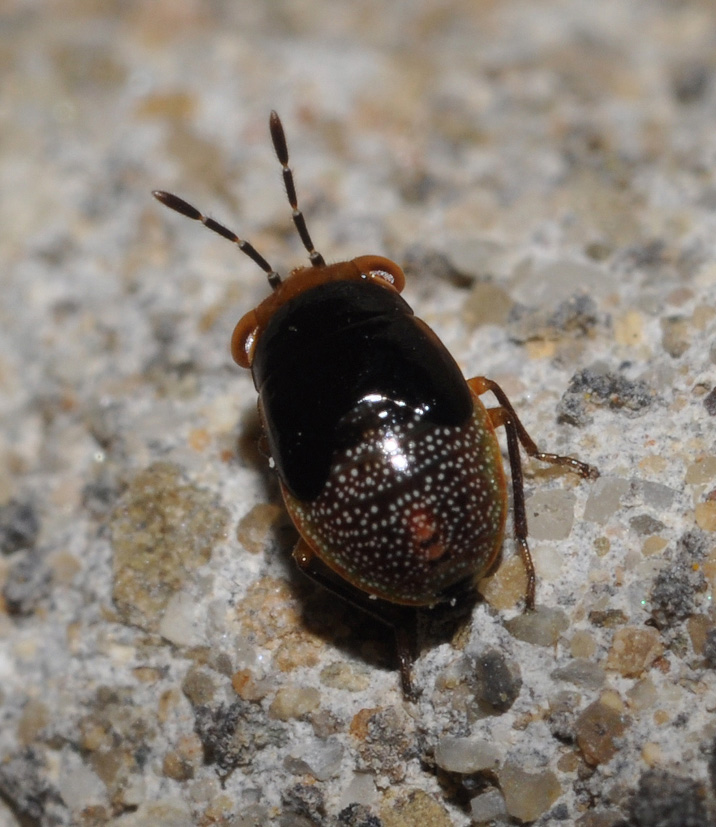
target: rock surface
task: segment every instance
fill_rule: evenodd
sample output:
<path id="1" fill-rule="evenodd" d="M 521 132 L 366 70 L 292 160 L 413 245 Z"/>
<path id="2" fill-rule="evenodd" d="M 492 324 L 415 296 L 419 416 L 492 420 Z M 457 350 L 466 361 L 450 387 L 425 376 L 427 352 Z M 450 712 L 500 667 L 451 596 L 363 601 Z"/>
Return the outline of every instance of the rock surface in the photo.
<path id="1" fill-rule="evenodd" d="M 716 823 L 716 618 L 712 604 L 716 573 L 716 181 L 716 15 L 712 0 L 648 3 L 642 0 L 375 2 L 183 0 L 43 3 L 5 0 L 1 26 L 0 287 L 0 827 L 150 827 L 177 825 L 370 827 L 532 823 L 589 826 Z M 541 450 L 573 454 L 600 468 L 595 483 L 524 458 L 525 489 L 537 581 L 537 612 L 522 614 L 526 577 L 508 528 L 502 559 L 462 626 L 437 609 L 421 621 L 421 650 L 414 672 L 418 703 L 402 699 L 389 632 L 304 580 L 290 558 L 296 535 L 284 514 L 276 481 L 260 449 L 253 380 L 230 360 L 228 342 L 235 322 L 269 292 L 264 274 L 234 247 L 154 202 L 151 188 L 174 190 L 251 241 L 282 274 L 307 260 L 294 230 L 266 125 L 271 108 L 283 116 L 302 208 L 317 247 L 331 262 L 375 252 L 406 264 L 408 302 L 444 340 L 466 373 L 498 380 Z"/>

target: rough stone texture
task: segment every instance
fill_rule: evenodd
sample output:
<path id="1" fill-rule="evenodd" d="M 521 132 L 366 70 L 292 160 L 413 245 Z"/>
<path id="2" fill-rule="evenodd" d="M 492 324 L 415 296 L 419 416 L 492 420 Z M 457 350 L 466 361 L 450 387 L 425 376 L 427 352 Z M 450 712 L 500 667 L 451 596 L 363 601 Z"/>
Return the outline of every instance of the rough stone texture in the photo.
<path id="1" fill-rule="evenodd" d="M 369 808 L 360 804 L 351 804 L 339 813 L 337 819 L 337 827 L 381 827 L 381 822 L 379 818 L 371 813 Z"/>
<path id="2" fill-rule="evenodd" d="M 498 773 L 501 789 L 505 798 L 507 813 L 522 822 L 532 822 L 548 810 L 559 797 L 562 791 L 556 775 L 550 770 L 535 772 L 529 772 L 517 766 L 507 763 Z"/>
<path id="3" fill-rule="evenodd" d="M 209 561 L 214 545 L 224 538 L 225 525 L 228 517 L 226 510 L 216 504 L 210 494 L 184 482 L 178 468 L 167 463 L 156 463 L 138 475 L 130 483 L 109 524 L 113 547 L 114 580 L 113 599 L 123 621 L 154 631 L 172 597 L 190 582 L 188 575 Z"/>
<path id="4" fill-rule="evenodd" d="M 439 741 L 435 749 L 435 762 L 440 768 L 450 772 L 468 774 L 490 769 L 495 769 L 499 764 L 502 756 L 500 747 L 476 738 L 465 738 L 446 736 Z"/>
<path id="5" fill-rule="evenodd" d="M 19 616 L 27 616 L 36 611 L 49 596 L 52 590 L 52 577 L 45 558 L 37 549 L 13 555 L 12 562 L 7 571 L 3 592 L 3 596 L 6 608 L 9 614 Z"/>
<path id="6" fill-rule="evenodd" d="M 526 613 L 516 616 L 505 623 L 506 628 L 517 638 L 531 644 L 547 647 L 556 645 L 562 633 L 568 628 L 569 622 L 566 616 L 561 610 L 544 607 L 538 607 L 534 612 Z"/>
<path id="7" fill-rule="evenodd" d="M 385 708 L 361 709 L 351 721 L 350 730 L 357 746 L 358 768 L 378 775 L 385 776 L 393 783 L 404 780 L 406 772 L 406 764 L 410 757 L 415 757 L 417 746 L 415 731 L 405 713 L 393 707 Z"/>
<path id="8" fill-rule="evenodd" d="M 573 523 L 576 498 L 573 492 L 556 490 L 554 491 L 539 492 L 530 497 L 526 504 L 531 535 L 536 540 L 555 540 L 566 539 L 570 534 Z"/>
<path id="9" fill-rule="evenodd" d="M 638 789 L 630 805 L 630 816 L 635 827 L 708 827 L 714 823 L 709 817 L 705 799 L 706 791 L 703 783 L 671 774 L 662 770 L 653 770 L 644 774 L 640 780 Z"/>
<path id="10" fill-rule="evenodd" d="M 426 792 L 421 790 L 415 790 L 404 795 L 400 795 L 385 806 L 381 812 L 381 816 L 383 827 L 411 827 L 416 824 L 420 824 L 426 827 L 451 827 L 451 819 L 444 807 Z"/>
<path id="11" fill-rule="evenodd" d="M 706 633 L 703 648 L 703 655 L 708 665 L 712 668 L 716 668 L 716 628 L 712 628 Z"/>
<path id="12" fill-rule="evenodd" d="M 263 711 L 247 702 L 237 701 L 227 707 L 220 705 L 214 709 L 204 706 L 196 706 L 195 711 L 195 730 L 203 746 L 205 763 L 209 765 L 215 764 L 222 777 L 229 774 L 237 767 L 251 764 L 257 751 L 272 743 L 279 743 L 282 739 L 282 731 L 275 725 L 271 727 L 256 720 L 263 717 Z"/>
<path id="13" fill-rule="evenodd" d="M 304 818 L 311 824 L 322 824 L 326 814 L 324 797 L 321 789 L 311 785 L 299 783 L 285 791 L 282 797 L 283 811 L 282 822 L 287 826 L 300 823 L 299 819 Z"/>
<path id="14" fill-rule="evenodd" d="M 624 676 L 633 678 L 641 675 L 663 651 L 663 646 L 660 640 L 658 631 L 651 628 L 640 628 L 627 627 L 616 630 L 610 650 L 607 657 L 606 665 L 608 669 L 616 670 Z"/>
<path id="15" fill-rule="evenodd" d="M 512 766 L 538 780 L 532 799 L 538 825 L 639 826 L 672 812 L 701 824 L 716 824 L 713 757 L 716 642 L 711 596 L 716 586 L 716 416 L 715 17 L 713 0 L 648 3 L 640 0 L 377 2 L 182 0 L 47 3 L 5 0 L 1 28 L 0 254 L 0 824 L 62 827 L 189 825 L 379 827 L 386 820 L 467 827 L 474 813 L 501 819 L 509 797 L 498 788 Z M 263 273 L 234 246 L 155 203 L 151 188 L 173 189 L 256 245 L 281 274 L 308 261 L 292 224 L 266 124 L 272 107 L 284 118 L 300 202 L 316 246 L 331 262 L 371 253 L 391 256 L 409 271 L 405 298 L 446 343 L 465 373 L 498 380 L 540 450 L 574 454 L 601 469 L 595 482 L 524 457 L 538 611 L 522 614 L 526 575 L 508 522 L 502 558 L 462 627 L 421 640 L 414 675 L 419 701 L 403 704 L 390 631 L 304 581 L 289 557 L 296 540 L 259 441 L 254 382 L 230 360 L 228 342 L 235 322 L 269 292 Z M 497 766 L 461 775 L 435 764 L 436 748 L 449 738 L 494 746 Z"/>
<path id="16" fill-rule="evenodd" d="M 652 616 L 661 628 L 670 627 L 693 614 L 700 600 L 700 596 L 706 591 L 708 585 L 700 564 L 713 545 L 711 540 L 704 532 L 692 531 L 680 537 L 670 561 L 659 573 L 655 579 L 651 594 Z"/>
<path id="17" fill-rule="evenodd" d="M 611 410 L 622 412 L 628 416 L 642 415 L 654 401 L 655 393 L 644 380 L 629 380 L 623 376 L 603 369 L 588 368 L 573 376 L 568 387 L 560 402 L 559 409 L 560 418 L 571 424 L 581 426 L 594 421 L 590 411 L 599 406 L 608 406 Z"/>
<path id="18" fill-rule="evenodd" d="M 624 716 L 610 706 L 600 701 L 595 701 L 582 712 L 576 722 L 575 729 L 577 743 L 587 763 L 593 766 L 608 762 L 618 751 L 617 739 L 622 736 L 626 728 L 626 723 Z"/>
<path id="19" fill-rule="evenodd" d="M 467 676 L 467 684 L 472 695 L 482 706 L 486 711 L 499 714 L 508 710 L 513 704 L 519 695 L 522 685 L 519 666 L 516 662 L 508 660 L 503 653 L 495 649 L 488 649 L 476 656 L 468 658 L 464 668 Z"/>
<path id="20" fill-rule="evenodd" d="M 0 553 L 9 555 L 21 549 L 28 549 L 34 546 L 40 529 L 38 514 L 30 503 L 22 503 L 15 500 L 11 500 L 5 504 L 0 506 Z"/>
<path id="21" fill-rule="evenodd" d="M 711 416 L 716 416 L 716 388 L 713 388 L 703 400 L 704 407 L 706 408 L 707 413 Z"/>
<path id="22" fill-rule="evenodd" d="M 499 823 L 499 819 L 507 816 L 507 811 L 504 798 L 499 790 L 493 789 L 471 799 L 471 816 L 474 824 L 486 824 Z"/>

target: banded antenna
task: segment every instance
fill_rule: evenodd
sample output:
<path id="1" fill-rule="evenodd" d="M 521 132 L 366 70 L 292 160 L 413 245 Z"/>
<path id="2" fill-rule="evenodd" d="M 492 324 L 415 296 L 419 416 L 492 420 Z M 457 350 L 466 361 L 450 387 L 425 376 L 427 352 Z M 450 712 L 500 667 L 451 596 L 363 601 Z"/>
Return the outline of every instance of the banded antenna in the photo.
<path id="1" fill-rule="evenodd" d="M 325 261 L 322 255 L 316 251 L 308 231 L 304 215 L 298 207 L 295 185 L 292 171 L 288 164 L 289 156 L 284 130 L 280 119 L 276 111 L 271 110 L 269 122 L 271 136 L 277 157 L 282 166 L 283 178 L 287 196 L 292 210 L 292 216 L 295 226 L 303 244 L 309 255 L 311 263 L 315 268 L 325 266 Z"/>
<path id="2" fill-rule="evenodd" d="M 175 195 L 164 191 L 155 190 L 151 194 L 165 206 L 187 217 L 201 222 L 204 226 L 236 244 L 240 250 L 255 262 L 267 275 L 269 284 L 274 291 L 281 283 L 281 277 L 255 248 L 251 243 L 238 237 L 235 233 L 213 219 L 206 216 L 192 205 Z"/>
<path id="3" fill-rule="evenodd" d="M 151 193 L 163 205 L 191 219 L 201 222 L 204 226 L 235 244 L 266 273 L 270 287 L 275 291 L 281 283 L 281 277 L 251 243 L 241 238 L 235 233 L 223 225 L 202 213 L 194 206 L 175 195 L 165 191 L 156 190 Z M 314 267 L 326 266 L 322 255 L 316 251 L 307 228 L 305 218 L 298 206 L 293 174 L 288 164 L 289 156 L 284 130 L 278 114 L 272 110 L 269 121 L 270 133 L 277 157 L 282 166 L 283 178 L 287 196 L 292 210 L 292 218 L 297 231 Z"/>

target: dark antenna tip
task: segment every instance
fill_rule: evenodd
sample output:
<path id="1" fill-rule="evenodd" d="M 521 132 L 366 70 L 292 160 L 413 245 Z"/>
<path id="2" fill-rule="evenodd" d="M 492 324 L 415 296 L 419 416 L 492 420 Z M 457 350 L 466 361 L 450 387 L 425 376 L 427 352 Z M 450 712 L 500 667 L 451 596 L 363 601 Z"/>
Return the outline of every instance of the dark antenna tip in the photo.
<path id="1" fill-rule="evenodd" d="M 282 166 L 283 178 L 287 196 L 292 210 L 292 216 L 296 229 L 309 256 L 312 266 L 317 267 L 325 266 L 325 261 L 322 255 L 316 251 L 308 231 L 304 215 L 298 207 L 295 185 L 292 171 L 289 165 L 289 154 L 284 129 L 277 111 L 271 110 L 269 121 L 270 132 L 275 151 L 279 161 Z"/>
<path id="2" fill-rule="evenodd" d="M 151 193 L 157 200 L 165 206 L 190 218 L 201 221 L 202 217 L 200 212 L 194 207 L 187 202 L 177 196 L 165 191 L 155 190 Z"/>
<path id="3" fill-rule="evenodd" d="M 278 158 L 284 169 L 288 163 L 288 148 L 282 123 L 278 114 L 274 109 L 270 112 L 269 124 L 272 141 Z"/>

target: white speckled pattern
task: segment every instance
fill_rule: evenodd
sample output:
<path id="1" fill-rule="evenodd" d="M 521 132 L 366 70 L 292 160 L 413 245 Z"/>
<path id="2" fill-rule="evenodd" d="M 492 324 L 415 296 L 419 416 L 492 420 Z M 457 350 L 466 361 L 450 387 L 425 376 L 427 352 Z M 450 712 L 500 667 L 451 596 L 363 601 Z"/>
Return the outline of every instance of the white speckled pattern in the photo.
<path id="1" fill-rule="evenodd" d="M 482 404 L 475 398 L 474 413 L 463 427 L 441 427 L 428 422 L 419 414 L 404 424 L 387 423 L 365 429 L 361 443 L 336 451 L 327 485 L 313 502 L 301 502 L 284 491 L 288 509 L 308 544 L 328 565 L 361 590 L 395 602 L 416 605 L 435 604 L 445 589 L 468 577 L 481 575 L 489 566 L 502 543 L 506 513 L 505 483 L 499 446 Z"/>

